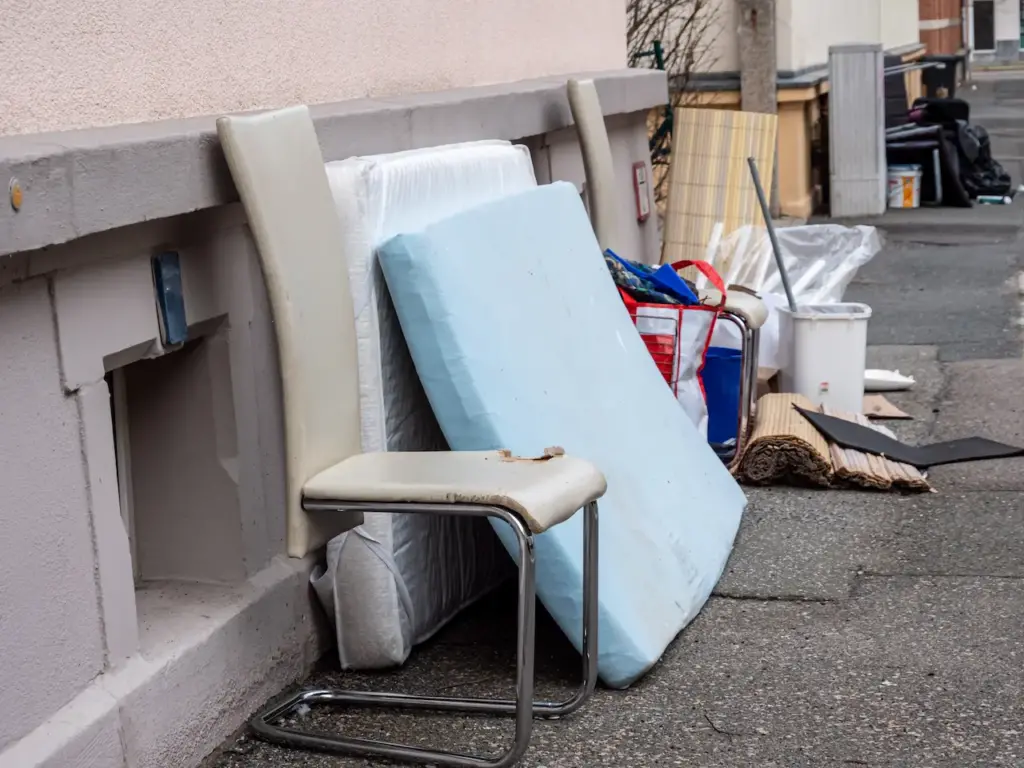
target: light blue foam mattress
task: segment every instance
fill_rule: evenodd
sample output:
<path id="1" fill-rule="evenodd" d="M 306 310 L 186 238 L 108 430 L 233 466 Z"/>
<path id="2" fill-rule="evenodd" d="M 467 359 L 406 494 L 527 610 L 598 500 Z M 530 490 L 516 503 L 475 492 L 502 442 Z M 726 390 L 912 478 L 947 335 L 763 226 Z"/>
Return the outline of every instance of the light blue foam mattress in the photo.
<path id="1" fill-rule="evenodd" d="M 483 205 L 386 242 L 378 256 L 416 369 L 452 450 L 508 449 L 520 455 L 540 455 L 547 446 L 559 446 L 598 465 L 608 480 L 608 492 L 600 503 L 600 560 L 599 673 L 606 686 L 627 687 L 653 666 L 676 635 L 698 614 L 725 567 L 745 504 L 743 492 L 682 411 L 643 344 L 615 289 L 578 193 L 570 183 L 554 183 Z M 582 515 L 539 536 L 536 543 L 538 593 L 543 603 L 578 649 L 581 644 L 582 598 Z M 518 547 L 505 523 L 494 522 L 495 529 L 510 553 Z"/>

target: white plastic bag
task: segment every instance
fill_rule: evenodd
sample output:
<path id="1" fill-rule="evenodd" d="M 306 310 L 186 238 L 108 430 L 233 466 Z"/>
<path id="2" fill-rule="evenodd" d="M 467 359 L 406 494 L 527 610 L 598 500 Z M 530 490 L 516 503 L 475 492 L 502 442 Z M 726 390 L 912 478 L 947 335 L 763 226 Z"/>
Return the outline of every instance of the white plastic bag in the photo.
<path id="1" fill-rule="evenodd" d="M 869 226 L 846 227 L 835 223 L 777 228 L 776 235 L 797 304 L 827 304 L 840 302 L 847 287 L 857 271 L 881 250 L 882 242 L 877 229 Z M 762 294 L 785 295 L 766 229 L 745 225 L 721 240 L 715 253 L 713 264 L 727 285 L 738 284 Z"/>
<path id="2" fill-rule="evenodd" d="M 846 289 L 858 270 L 882 249 L 881 237 L 875 227 L 865 226 L 848 227 L 832 224 L 777 228 L 776 233 L 796 303 L 803 305 L 833 304 L 841 302 Z M 713 237 L 708 249 L 713 265 L 723 277 L 726 285 L 741 285 L 759 293 L 768 310 L 768 318 L 761 330 L 759 345 L 759 367 L 779 369 L 782 365 L 778 308 L 788 305 L 767 232 L 763 227 L 744 226 L 719 240 Z M 733 323 L 717 323 L 711 346 L 741 348 L 740 334 Z"/>
<path id="3" fill-rule="evenodd" d="M 684 411 L 703 437 L 707 437 L 708 413 L 704 393 L 699 380 L 699 371 L 705 357 L 715 317 L 715 312 L 695 308 L 683 309 L 677 306 L 667 306 L 662 307 L 642 306 L 636 308 L 636 326 L 641 336 L 655 335 L 677 339 L 674 352 L 673 371 L 674 387 L 677 399 Z"/>

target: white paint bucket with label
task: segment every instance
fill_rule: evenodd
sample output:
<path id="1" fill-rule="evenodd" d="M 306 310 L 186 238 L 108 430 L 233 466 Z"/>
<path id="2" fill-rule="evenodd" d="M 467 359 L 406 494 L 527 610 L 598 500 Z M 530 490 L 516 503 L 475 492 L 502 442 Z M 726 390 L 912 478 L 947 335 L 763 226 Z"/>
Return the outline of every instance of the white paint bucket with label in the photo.
<path id="1" fill-rule="evenodd" d="M 828 305 L 800 306 L 795 313 L 786 308 L 779 309 L 780 331 L 780 391 L 802 394 L 818 405 L 823 404 L 835 409 L 855 413 L 862 412 L 865 377 L 868 322 L 872 313 L 870 306 L 858 303 L 841 303 Z"/>
<path id="2" fill-rule="evenodd" d="M 899 209 L 920 208 L 920 197 L 922 173 L 922 168 L 918 165 L 888 166 L 888 207 Z"/>

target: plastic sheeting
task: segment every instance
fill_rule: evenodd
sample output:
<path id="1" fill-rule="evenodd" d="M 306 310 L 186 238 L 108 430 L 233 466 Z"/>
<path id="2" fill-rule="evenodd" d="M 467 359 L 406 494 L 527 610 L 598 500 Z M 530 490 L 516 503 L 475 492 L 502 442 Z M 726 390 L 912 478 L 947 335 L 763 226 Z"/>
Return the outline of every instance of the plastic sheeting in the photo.
<path id="1" fill-rule="evenodd" d="M 415 229 L 462 210 L 537 186 L 528 149 L 500 141 L 484 141 L 327 163 L 326 169 L 345 238 L 345 252 L 354 304 L 357 343 L 362 449 L 366 451 L 397 450 L 447 450 L 447 445 L 420 384 L 408 352 L 374 253 L 377 245 L 398 232 Z M 443 516 L 367 514 L 363 525 L 328 542 L 326 571 L 314 573 L 313 586 L 335 625 L 340 662 L 345 669 L 379 668 L 404 663 L 413 645 L 426 639 L 460 610 L 497 584 L 511 569 L 491 530 L 483 521 Z"/>
<path id="2" fill-rule="evenodd" d="M 797 304 L 827 304 L 841 301 L 846 288 L 857 271 L 881 250 L 882 243 L 876 228 L 868 226 L 847 227 L 833 224 L 777 228 L 776 233 Z M 784 293 L 767 232 L 764 228 L 747 226 L 739 229 L 723 239 L 716 252 L 713 263 L 727 284 L 738 284 L 761 293 Z"/>
<path id="3" fill-rule="evenodd" d="M 797 305 L 821 305 L 841 302 L 849 284 L 859 269 L 869 262 L 882 248 L 882 241 L 877 229 L 869 226 L 846 227 L 835 223 L 776 228 L 776 233 Z M 769 309 L 769 318 L 762 330 L 759 357 L 761 368 L 780 368 L 778 308 L 786 305 L 784 291 L 767 232 L 764 228 L 745 226 L 709 247 L 712 263 L 722 276 L 726 285 L 737 284 L 759 292 Z M 739 332 L 729 323 L 718 323 L 712 345 L 740 348 Z"/>
<path id="4" fill-rule="evenodd" d="M 570 183 L 554 183 L 491 203 L 390 241 L 381 248 L 380 261 L 418 373 L 453 450 L 508 449 L 519 455 L 537 455 L 552 444 L 594 463 L 607 476 L 608 492 L 600 501 L 599 675 L 611 687 L 626 687 L 654 665 L 677 633 L 697 615 L 720 577 L 731 549 L 745 503 L 742 490 L 679 406 L 639 336 L 611 278 L 578 193 Z M 582 520 L 579 514 L 536 538 L 537 585 L 540 599 L 578 650 L 581 645 Z M 518 549 L 507 525 L 495 522 L 495 529 L 511 553 Z"/>

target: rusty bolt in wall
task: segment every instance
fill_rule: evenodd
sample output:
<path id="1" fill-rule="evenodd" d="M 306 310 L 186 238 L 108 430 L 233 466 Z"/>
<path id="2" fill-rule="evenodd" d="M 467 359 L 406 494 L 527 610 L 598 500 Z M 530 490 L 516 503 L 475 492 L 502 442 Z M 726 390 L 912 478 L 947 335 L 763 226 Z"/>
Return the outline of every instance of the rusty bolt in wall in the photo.
<path id="1" fill-rule="evenodd" d="M 15 178 L 11 178 L 9 184 L 9 197 L 10 203 L 14 211 L 19 211 L 22 205 L 23 199 L 23 192 L 19 181 Z"/>

